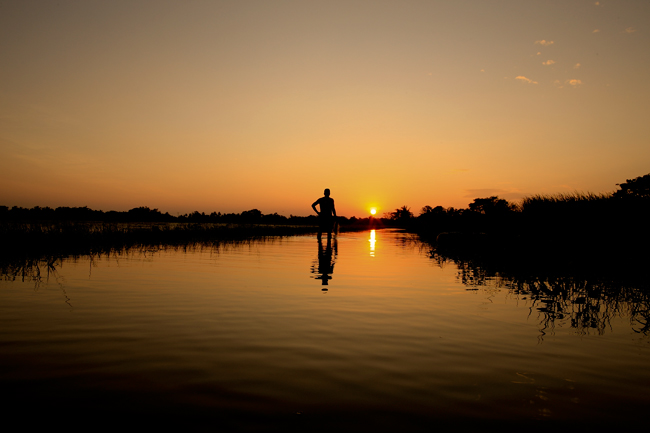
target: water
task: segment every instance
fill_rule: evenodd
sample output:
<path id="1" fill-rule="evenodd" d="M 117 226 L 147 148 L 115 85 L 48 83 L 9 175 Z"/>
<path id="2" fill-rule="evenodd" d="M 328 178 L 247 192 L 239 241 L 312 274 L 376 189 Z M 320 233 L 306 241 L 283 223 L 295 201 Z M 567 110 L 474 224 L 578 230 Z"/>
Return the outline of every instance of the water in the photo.
<path id="1" fill-rule="evenodd" d="M 589 298 L 564 299 L 562 315 L 549 302 L 494 277 L 466 285 L 467 275 L 452 263 L 441 264 L 427 255 L 428 250 L 404 233 L 385 231 L 341 234 L 331 242 L 304 236 L 211 249 L 174 249 L 62 261 L 53 269 L 41 268 L 41 278 L 5 275 L 0 285 L 0 378 L 5 413 L 19 416 L 31 425 L 54 426 L 63 422 L 74 430 L 82 428 L 81 420 L 92 419 L 95 426 L 177 427 L 192 430 L 243 431 L 429 431 L 440 428 L 563 429 L 609 425 L 620 427 L 645 419 L 644 412 L 650 402 L 650 343 L 637 309 L 643 302 L 608 298 L 588 311 Z"/>

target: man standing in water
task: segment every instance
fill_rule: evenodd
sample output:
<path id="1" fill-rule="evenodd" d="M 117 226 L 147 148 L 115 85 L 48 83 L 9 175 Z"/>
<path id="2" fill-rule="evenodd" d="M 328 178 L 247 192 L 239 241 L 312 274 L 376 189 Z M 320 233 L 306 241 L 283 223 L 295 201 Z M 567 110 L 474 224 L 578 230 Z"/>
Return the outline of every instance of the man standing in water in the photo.
<path id="1" fill-rule="evenodd" d="M 313 210 L 317 213 L 319 221 L 319 229 L 318 238 L 320 239 L 323 231 L 327 231 L 329 238 L 336 219 L 336 213 L 334 201 L 330 196 L 330 189 L 324 189 L 324 197 L 320 198 L 312 204 Z M 315 207 L 319 204 L 320 210 Z"/>

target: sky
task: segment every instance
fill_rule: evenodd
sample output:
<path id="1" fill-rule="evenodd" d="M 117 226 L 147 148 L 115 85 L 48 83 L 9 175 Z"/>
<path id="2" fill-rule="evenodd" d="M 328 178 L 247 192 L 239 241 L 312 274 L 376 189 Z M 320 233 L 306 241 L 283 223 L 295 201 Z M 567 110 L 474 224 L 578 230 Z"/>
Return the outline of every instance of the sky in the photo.
<path id="1" fill-rule="evenodd" d="M 136 1 L 54 1 L 0 0 L 0 206 L 86 206 L 107 211 L 146 206 L 176 215 L 193 211 L 239 212 L 255 208 L 265 213 L 310 215 L 312 203 L 330 187 L 339 215 L 365 217 L 373 206 L 381 213 L 406 205 L 417 215 L 423 205 L 465 208 L 475 198 L 497 195 L 512 202 L 531 194 L 615 191 L 617 183 L 650 173 L 650 5 L 647 0 L 590 1 L 574 0 L 336 1 Z"/>

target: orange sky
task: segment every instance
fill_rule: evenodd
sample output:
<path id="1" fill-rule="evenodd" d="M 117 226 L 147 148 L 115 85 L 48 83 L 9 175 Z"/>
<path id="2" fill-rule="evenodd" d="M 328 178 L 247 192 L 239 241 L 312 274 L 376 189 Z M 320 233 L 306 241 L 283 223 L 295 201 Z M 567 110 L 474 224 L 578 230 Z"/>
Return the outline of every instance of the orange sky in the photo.
<path id="1" fill-rule="evenodd" d="M 144 205 L 174 214 L 195 211 L 235 212 L 256 208 L 265 213 L 308 215 L 311 203 L 330 187 L 340 215 L 367 216 L 370 206 L 377 206 L 379 214 L 407 204 L 417 214 L 422 205 L 466 207 L 474 198 L 496 195 L 513 201 L 527 194 L 581 191 L 604 192 L 616 189 L 616 184 L 650 172 L 649 72 L 650 68 L 650 2 L 644 1 L 399 1 L 104 1 L 0 1 L 0 206 L 85 206 L 105 210 L 123 210 Z"/>

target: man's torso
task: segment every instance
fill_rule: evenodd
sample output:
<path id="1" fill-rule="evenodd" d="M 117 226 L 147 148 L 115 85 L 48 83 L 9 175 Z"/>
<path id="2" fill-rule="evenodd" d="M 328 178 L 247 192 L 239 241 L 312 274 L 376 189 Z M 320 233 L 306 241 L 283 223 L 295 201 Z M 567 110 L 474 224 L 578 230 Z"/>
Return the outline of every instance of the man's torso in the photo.
<path id="1" fill-rule="evenodd" d="M 323 197 L 317 200 L 317 202 L 320 207 L 320 215 L 324 217 L 328 217 L 332 216 L 334 207 L 334 201 L 332 198 L 328 197 Z"/>

